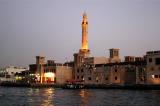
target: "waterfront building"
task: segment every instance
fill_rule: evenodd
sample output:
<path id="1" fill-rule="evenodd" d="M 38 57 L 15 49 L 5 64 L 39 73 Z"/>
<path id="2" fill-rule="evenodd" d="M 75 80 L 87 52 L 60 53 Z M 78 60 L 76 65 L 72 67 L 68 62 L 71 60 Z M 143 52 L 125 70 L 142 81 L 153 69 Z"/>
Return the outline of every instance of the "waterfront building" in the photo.
<path id="1" fill-rule="evenodd" d="M 12 81 L 13 82 L 14 81 L 15 82 L 17 78 L 16 79 L 16 74 L 20 73 L 28 69 L 25 68 L 12 66 L 9 66 L 1 69 L 0 70 L 0 80 L 3 81 Z"/>
<path id="2" fill-rule="evenodd" d="M 79 82 L 83 82 L 84 84 L 99 85 L 125 85 L 146 84 L 160 84 L 160 51 L 155 51 L 147 52 L 146 56 L 142 57 L 129 56 L 125 56 L 124 61 L 121 61 L 120 56 L 119 49 L 117 48 L 113 48 L 109 49 L 109 57 L 90 57 L 90 50 L 88 46 L 88 18 L 86 13 L 83 14 L 83 19 L 81 24 L 82 30 L 82 38 L 81 47 L 78 52 L 73 54 L 74 58 L 73 62 L 66 62 L 65 64 L 57 63 L 56 64 L 54 60 L 48 60 L 46 64 L 45 61 L 45 57 L 41 56 L 36 56 L 36 64 L 32 64 L 30 65 L 29 74 L 30 78 L 28 78 L 32 81 L 43 83 L 48 83 L 63 84 L 67 81 L 71 81 L 73 80 Z"/>
<path id="3" fill-rule="evenodd" d="M 49 60 L 45 63 L 45 57 L 43 56 L 36 56 L 36 63 L 34 64 L 29 65 L 29 71 L 25 71 L 24 74 L 27 81 L 34 83 L 51 83 L 61 85 L 65 84 L 67 81 L 76 82 L 83 82 L 84 84 L 97 85 L 125 85 L 146 84 L 152 85 L 155 84 L 160 84 L 160 51 L 148 51 L 144 57 L 126 56 L 125 55 L 124 61 L 121 61 L 120 56 L 120 52 L 119 54 L 120 49 L 116 48 L 113 48 L 109 49 L 109 56 L 103 57 L 90 57 L 90 50 L 88 46 L 88 18 L 86 13 L 83 14 L 83 19 L 81 24 L 82 30 L 82 38 L 81 47 L 78 52 L 73 54 L 74 58 L 74 60 L 70 62 L 67 62 L 63 64 L 61 63 L 57 63 L 56 64 L 54 60 Z"/>
<path id="4" fill-rule="evenodd" d="M 160 51 L 149 51 L 146 53 L 147 67 L 146 65 L 147 69 L 146 67 L 147 71 L 147 76 L 146 74 L 147 80 L 147 84 L 160 84 Z"/>
<path id="5" fill-rule="evenodd" d="M 36 64 L 31 64 L 29 69 L 29 76 L 30 76 L 29 78 L 30 82 L 35 83 L 50 83 L 59 84 L 59 85 L 63 84 L 67 81 L 72 79 L 72 70 L 74 69 L 66 64 L 59 63 L 55 63 L 55 61 L 53 60 L 48 60 L 46 64 L 45 61 L 45 57 L 41 56 L 36 56 Z"/>
<path id="6" fill-rule="evenodd" d="M 86 13 L 83 14 L 83 19 L 81 24 L 82 30 L 82 44 L 81 48 L 78 53 L 75 53 L 74 56 L 74 71 L 73 69 L 74 79 L 77 80 L 82 80 L 84 79 L 83 74 L 84 76 L 84 72 L 82 66 L 84 63 L 84 59 L 87 57 L 89 57 L 90 51 L 88 47 L 88 18 Z M 81 70 L 81 74 L 80 72 Z"/>
<path id="7" fill-rule="evenodd" d="M 105 63 L 97 64 L 95 61 L 94 63 L 90 61 L 91 62 L 87 62 L 91 59 L 89 57 L 84 60 L 86 60 L 85 64 L 81 67 L 81 71 L 83 68 L 84 72 L 83 75 L 84 79 L 83 79 L 85 84 L 103 84 L 112 85 L 110 84 L 117 85 L 129 85 L 140 84 L 144 84 L 146 80 L 145 75 L 146 75 L 145 68 L 146 64 L 144 60 L 141 58 L 142 59 L 138 59 L 134 60 L 130 58 L 132 58 L 132 56 L 127 56 L 124 62 L 119 62 L 121 61 L 118 56 L 116 58 L 112 59 L 115 56 L 111 56 L 114 53 L 110 52 L 110 56 L 111 57 L 106 60 L 111 60 L 113 61 L 108 61 Z M 80 74 L 76 74 L 79 76 L 80 76 Z M 120 52 L 116 53 L 119 54 L 119 53 Z M 80 70 L 79 72 L 81 72 Z"/>

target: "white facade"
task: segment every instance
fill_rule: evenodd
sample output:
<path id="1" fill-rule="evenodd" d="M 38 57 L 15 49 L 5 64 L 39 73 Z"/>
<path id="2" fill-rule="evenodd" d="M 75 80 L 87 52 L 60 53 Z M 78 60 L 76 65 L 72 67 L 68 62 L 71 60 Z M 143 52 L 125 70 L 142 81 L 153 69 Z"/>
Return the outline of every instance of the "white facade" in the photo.
<path id="1" fill-rule="evenodd" d="M 8 75 L 12 75 L 16 73 L 21 73 L 21 72 L 26 70 L 26 68 L 18 67 L 10 66 L 6 68 L 6 73 L 7 71 Z"/>
<path id="2" fill-rule="evenodd" d="M 150 51 L 149 52 L 148 51 L 146 55 L 147 63 L 147 84 L 160 84 L 160 51 Z"/>
<path id="3" fill-rule="evenodd" d="M 2 81 L 15 81 L 15 74 L 17 73 L 21 73 L 21 72 L 26 70 L 26 68 L 18 67 L 10 66 L 5 68 L 3 69 L 5 70 L 3 70 L 5 74 L 2 78 L 1 76 L 0 79 Z"/>

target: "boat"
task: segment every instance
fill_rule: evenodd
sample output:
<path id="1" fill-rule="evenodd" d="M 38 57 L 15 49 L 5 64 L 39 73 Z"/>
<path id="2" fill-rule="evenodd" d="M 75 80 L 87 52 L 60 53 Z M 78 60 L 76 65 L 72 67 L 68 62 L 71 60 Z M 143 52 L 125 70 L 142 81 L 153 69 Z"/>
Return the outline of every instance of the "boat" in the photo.
<path id="1" fill-rule="evenodd" d="M 83 89 L 85 87 L 83 83 L 83 81 L 79 81 L 78 79 L 78 81 L 72 80 L 68 81 L 66 81 L 66 82 L 62 88 L 65 89 Z"/>

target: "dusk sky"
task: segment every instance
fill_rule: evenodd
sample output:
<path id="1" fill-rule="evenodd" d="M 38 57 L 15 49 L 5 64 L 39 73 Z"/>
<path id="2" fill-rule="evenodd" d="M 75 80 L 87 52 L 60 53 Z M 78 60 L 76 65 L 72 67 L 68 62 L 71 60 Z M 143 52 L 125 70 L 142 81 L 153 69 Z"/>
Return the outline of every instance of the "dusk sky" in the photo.
<path id="1" fill-rule="evenodd" d="M 91 56 L 104 56 L 108 57 L 109 55 L 108 49 L 113 48 L 120 48 L 120 54 L 122 61 L 124 56 L 128 55 L 135 56 L 141 56 L 145 55 L 146 51 L 155 50 L 160 50 L 160 0 L 0 0 L 0 67 L 4 67 L 10 65 L 27 67 L 30 63 L 31 64 L 35 63 L 35 56 L 39 55 L 46 56 L 46 59 L 53 59 L 57 62 L 62 62 L 69 61 L 73 60 L 73 53 L 78 52 L 81 46 L 81 27 L 82 15 L 84 11 L 87 13 L 89 25 L 88 38 L 89 44 L 89 48 L 91 51 Z"/>

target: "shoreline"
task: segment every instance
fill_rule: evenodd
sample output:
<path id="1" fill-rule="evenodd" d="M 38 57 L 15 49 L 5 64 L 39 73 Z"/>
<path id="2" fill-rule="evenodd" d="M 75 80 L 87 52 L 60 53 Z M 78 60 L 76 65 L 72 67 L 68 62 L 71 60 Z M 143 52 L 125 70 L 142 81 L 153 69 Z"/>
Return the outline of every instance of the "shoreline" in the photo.
<path id="1" fill-rule="evenodd" d="M 160 90 L 160 85 L 146 85 L 142 84 L 130 85 L 107 85 L 103 84 L 99 85 L 91 85 L 87 84 L 83 86 L 85 87 L 80 89 L 115 89 L 130 90 Z M 0 86 L 5 87 L 21 87 L 36 88 L 47 88 L 51 87 L 55 88 L 69 89 L 71 88 L 64 88 L 65 86 L 66 85 L 61 85 L 55 84 L 51 83 L 53 84 L 47 84 L 49 83 L 44 84 L 36 83 L 38 84 L 34 83 L 33 84 L 25 83 L 20 83 L 2 82 L 1 84 L 0 82 Z M 77 88 L 72 88 L 75 89 Z"/>

